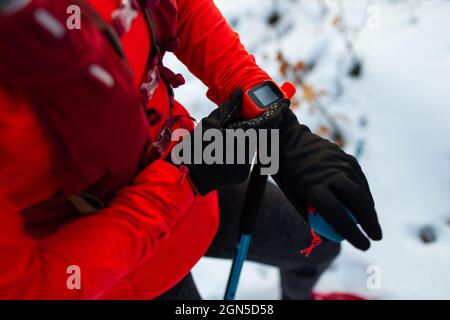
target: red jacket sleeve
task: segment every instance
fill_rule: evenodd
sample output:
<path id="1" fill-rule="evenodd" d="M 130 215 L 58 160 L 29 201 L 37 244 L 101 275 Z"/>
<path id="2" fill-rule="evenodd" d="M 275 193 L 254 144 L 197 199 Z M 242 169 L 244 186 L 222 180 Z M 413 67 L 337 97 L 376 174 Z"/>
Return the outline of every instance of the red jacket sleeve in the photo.
<path id="1" fill-rule="evenodd" d="M 209 88 L 207 95 L 215 104 L 220 104 L 227 100 L 231 93 L 238 88 L 246 90 L 257 84 L 270 79 L 269 75 L 257 65 L 253 56 L 248 53 L 242 44 L 238 35 L 233 31 L 212 0 L 177 0 L 178 8 L 178 34 L 181 45 L 176 55 L 189 69 L 195 75 Z"/>
<path id="2" fill-rule="evenodd" d="M 154 253 L 159 242 L 169 236 L 171 228 L 192 204 L 194 196 L 192 189 L 187 179 L 180 180 L 180 172 L 176 167 L 159 160 L 142 172 L 133 185 L 120 191 L 109 207 L 96 214 L 79 219 L 67 225 L 54 234 L 42 240 L 32 239 L 24 233 L 22 219 L 17 209 L 0 192 L 0 257 L 0 299 L 92 299 L 102 295 L 118 280 L 136 266 Z M 70 290 L 67 285 L 68 278 L 72 275 L 67 270 L 72 265 L 80 267 L 81 290 Z"/>

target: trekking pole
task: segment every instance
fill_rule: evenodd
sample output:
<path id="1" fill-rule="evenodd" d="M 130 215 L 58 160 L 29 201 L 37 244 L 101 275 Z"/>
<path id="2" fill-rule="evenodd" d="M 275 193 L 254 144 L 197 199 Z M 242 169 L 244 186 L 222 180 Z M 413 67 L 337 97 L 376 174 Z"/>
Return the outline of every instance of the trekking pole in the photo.
<path id="1" fill-rule="evenodd" d="M 247 257 L 253 234 L 259 215 L 263 197 L 268 177 L 260 174 L 262 166 L 256 155 L 256 161 L 251 174 L 241 214 L 237 245 L 226 289 L 224 300 L 234 300 L 243 265 Z M 286 99 L 290 99 L 294 96 L 296 89 L 292 83 L 286 81 L 280 88 L 273 82 L 267 81 L 251 89 L 246 93 L 248 106 L 253 106 L 253 110 L 260 114 L 272 104 L 276 102 L 280 102 Z M 271 97 L 272 101 L 265 103 L 256 95 L 257 91 L 264 96 Z M 277 101 L 272 99 L 273 96 L 277 97 Z"/>
<path id="2" fill-rule="evenodd" d="M 238 237 L 237 247 L 235 252 L 225 294 L 224 300 L 234 300 L 236 293 L 243 265 L 246 260 L 254 229 L 257 222 L 268 177 L 260 174 L 261 166 L 259 162 L 257 161 L 254 166 L 251 174 L 241 215 Z"/>

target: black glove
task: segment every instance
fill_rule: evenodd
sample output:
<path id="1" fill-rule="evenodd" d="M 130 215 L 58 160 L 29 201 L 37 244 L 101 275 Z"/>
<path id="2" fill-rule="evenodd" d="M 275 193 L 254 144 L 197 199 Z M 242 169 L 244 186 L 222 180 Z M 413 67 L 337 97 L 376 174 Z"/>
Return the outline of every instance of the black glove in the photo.
<path id="1" fill-rule="evenodd" d="M 374 206 L 374 202 L 365 176 L 356 159 L 352 156 L 345 153 L 339 146 L 312 133 L 306 126 L 300 125 L 292 110 L 288 110 L 285 114 L 280 130 L 280 171 L 273 177 L 283 192 L 304 217 L 308 221 L 306 214 L 308 205 L 315 207 L 324 219 L 329 224 L 343 237 L 356 247 L 362 250 L 367 250 L 370 246 L 370 242 L 348 215 L 345 208 L 350 210 L 362 228 L 372 240 L 381 240 L 382 233 Z"/>
<path id="2" fill-rule="evenodd" d="M 172 152 L 170 162 L 177 164 L 183 164 L 189 168 L 189 175 L 192 182 L 200 194 L 204 195 L 214 190 L 230 185 L 239 184 L 247 179 L 250 171 L 252 161 L 256 151 L 256 146 L 250 145 L 247 139 L 245 157 L 238 162 L 237 153 L 237 137 L 232 133 L 239 129 L 243 133 L 250 129 L 271 129 L 278 128 L 281 123 L 283 115 L 290 105 L 285 103 L 274 104 L 267 109 L 268 110 L 256 118 L 247 120 L 239 118 L 239 113 L 242 103 L 243 91 L 239 89 L 231 95 L 230 100 L 215 110 L 207 117 L 202 119 L 200 125 L 195 128 L 178 146 L 185 150 L 191 151 L 187 161 L 183 161 Z M 195 139 L 196 134 L 202 136 L 204 132 L 209 129 L 218 129 L 221 133 L 223 144 L 222 153 L 223 163 L 219 163 L 207 164 L 204 162 L 196 164 L 194 154 L 203 155 L 204 150 L 215 141 L 203 141 L 199 145 Z M 234 160 L 231 164 L 227 164 L 227 145 L 226 141 L 234 143 Z M 184 155 L 180 158 L 186 159 Z"/>

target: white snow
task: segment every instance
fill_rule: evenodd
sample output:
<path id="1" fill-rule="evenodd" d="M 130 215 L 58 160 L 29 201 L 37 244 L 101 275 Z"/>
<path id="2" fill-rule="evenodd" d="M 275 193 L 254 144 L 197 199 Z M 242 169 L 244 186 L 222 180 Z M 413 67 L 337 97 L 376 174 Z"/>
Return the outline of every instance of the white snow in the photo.
<path id="1" fill-rule="evenodd" d="M 345 50 L 342 39 L 331 22 L 338 13 L 337 1 L 326 1 L 331 11 L 321 19 L 318 1 L 216 0 L 217 4 L 229 20 L 241 35 L 242 40 L 264 68 L 278 81 L 282 82 L 275 59 L 275 52 L 279 47 L 290 61 L 307 60 L 322 53 L 318 67 L 306 78 L 306 82 L 319 90 L 326 90 L 329 94 L 320 101 L 333 114 L 346 115 L 337 119 L 348 140 L 346 151 L 354 153 L 358 142 L 365 142 L 360 162 L 368 177 L 376 203 L 384 233 L 384 241 L 374 244 L 368 252 L 363 253 L 344 243 L 343 252 L 319 282 L 317 290 L 354 292 L 376 299 L 450 299 L 450 173 L 450 2 L 440 0 L 420 1 L 380 0 L 366 1 L 344 0 L 345 18 L 353 26 L 362 22 L 367 11 L 377 13 L 369 16 L 368 24 L 362 31 L 356 42 L 356 51 L 363 62 L 363 76 L 355 80 L 343 75 L 341 66 L 345 66 Z M 246 262 L 238 291 L 238 299 L 278 299 L 280 294 L 277 269 Z M 204 299 L 222 299 L 230 266 L 229 261 L 204 258 L 194 269 L 194 276 Z M 215 107 L 204 95 L 206 88 L 172 57 L 168 57 L 168 63 L 187 77 L 188 84 L 176 91 L 176 97 L 198 118 L 205 116 Z M 319 112 L 311 112 L 304 102 L 296 112 L 300 120 L 314 129 L 325 123 Z M 381 288 L 369 290 L 367 284 L 369 266 L 376 266 L 381 272 Z M 425 245 L 418 236 L 419 229 L 426 225 L 434 226 L 438 241 Z M 266 20 L 277 2 L 283 16 L 276 30 L 267 25 Z M 343 89 L 341 97 L 336 98 L 338 79 Z M 360 124 L 362 118 L 367 119 L 367 127 Z"/>

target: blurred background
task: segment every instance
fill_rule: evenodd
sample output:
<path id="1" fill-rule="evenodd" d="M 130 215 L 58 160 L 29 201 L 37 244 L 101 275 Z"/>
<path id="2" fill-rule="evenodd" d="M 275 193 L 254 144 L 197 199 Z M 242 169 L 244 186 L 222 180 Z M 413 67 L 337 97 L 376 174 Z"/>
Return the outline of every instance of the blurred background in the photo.
<path id="1" fill-rule="evenodd" d="M 254 54 L 259 64 L 279 83 L 289 80 L 297 84 L 298 90 L 293 107 L 299 119 L 317 133 L 336 142 L 358 158 L 369 179 L 384 232 L 384 241 L 374 244 L 369 252 L 361 253 L 344 242 L 342 253 L 320 281 L 317 289 L 323 291 L 344 291 L 358 293 L 374 299 L 450 299 L 450 1 L 439 0 L 214 0 L 238 34 L 249 51 Z M 278 299 L 280 294 L 277 269 L 246 262 L 237 295 L 239 299 Z M 231 262 L 205 258 L 195 268 L 194 275 L 204 299 L 222 299 Z M 186 76 L 187 84 L 176 91 L 176 96 L 196 118 L 204 118 L 215 106 L 205 97 L 206 87 L 196 79 L 172 56 L 168 56 L 166 63 Z"/>

